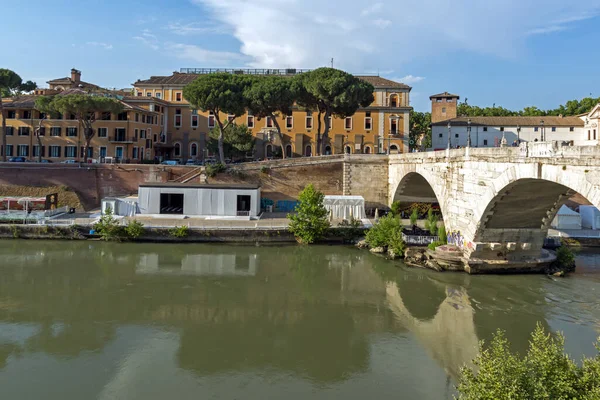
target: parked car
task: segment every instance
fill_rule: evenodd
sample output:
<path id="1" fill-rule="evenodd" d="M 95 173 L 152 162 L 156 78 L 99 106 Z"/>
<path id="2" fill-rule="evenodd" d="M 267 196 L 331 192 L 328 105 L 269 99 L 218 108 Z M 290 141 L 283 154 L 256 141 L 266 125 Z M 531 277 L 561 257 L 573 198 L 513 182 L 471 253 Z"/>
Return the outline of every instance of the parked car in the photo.
<path id="1" fill-rule="evenodd" d="M 53 161 L 48 159 L 43 159 L 42 158 L 41 163 L 53 163 Z"/>
<path id="2" fill-rule="evenodd" d="M 202 161 L 198 160 L 193 160 L 189 159 L 191 160 L 187 160 L 185 165 L 192 166 L 199 166 L 203 165 Z"/>
<path id="3" fill-rule="evenodd" d="M 26 162 L 28 161 L 25 157 L 19 156 L 15 157 L 12 157 L 8 159 L 8 162 Z"/>
<path id="4" fill-rule="evenodd" d="M 77 161 L 73 159 L 68 159 L 70 160 L 66 160 L 62 161 L 62 163 L 69 164 L 73 164 L 77 163 Z"/>
<path id="5" fill-rule="evenodd" d="M 179 164 L 179 161 L 177 160 L 165 160 L 160 164 L 165 165 L 175 166 Z"/>

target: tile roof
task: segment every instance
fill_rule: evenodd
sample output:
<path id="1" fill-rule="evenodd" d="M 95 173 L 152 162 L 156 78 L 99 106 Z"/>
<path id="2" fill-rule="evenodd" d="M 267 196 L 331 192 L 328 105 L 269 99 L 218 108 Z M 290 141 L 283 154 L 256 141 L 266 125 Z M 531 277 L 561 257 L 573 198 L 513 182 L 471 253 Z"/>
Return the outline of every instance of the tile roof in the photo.
<path id="1" fill-rule="evenodd" d="M 431 126 L 447 126 L 448 122 L 450 122 L 452 126 L 467 126 L 469 118 L 471 121 L 471 126 L 509 126 L 513 127 L 518 126 L 532 126 L 534 127 L 541 126 L 540 122 L 543 120 L 546 127 L 559 126 L 584 126 L 584 122 L 581 118 L 574 116 L 568 116 L 564 117 L 556 116 L 544 116 L 540 117 L 520 116 L 492 117 L 460 117 L 434 123 Z"/>
<path id="2" fill-rule="evenodd" d="M 444 93 L 434 94 L 436 95 L 432 95 L 428 98 L 431 99 L 437 97 L 447 97 L 460 98 L 460 96 L 446 92 L 442 92 Z"/>
<path id="3" fill-rule="evenodd" d="M 139 85 L 187 85 L 196 79 L 200 74 L 174 72 L 171 76 L 152 76 L 146 80 L 139 80 L 133 84 L 134 86 Z M 357 76 L 355 76 L 371 84 L 376 88 L 412 89 L 407 85 L 377 76 Z M 281 75 L 284 76 L 294 76 L 292 75 Z"/>
<path id="4" fill-rule="evenodd" d="M 5 99 L 3 99 L 3 106 L 8 109 L 31 109 L 35 107 L 35 100 L 41 95 L 21 95 L 21 96 Z M 134 104 L 129 103 L 133 98 L 124 98 L 122 99 L 116 98 L 116 100 L 122 103 L 125 109 L 129 109 L 146 112 L 147 113 L 157 113 Z M 80 89 L 68 89 L 60 92 L 57 96 L 61 96 L 73 94 L 86 94 L 88 93 Z"/>

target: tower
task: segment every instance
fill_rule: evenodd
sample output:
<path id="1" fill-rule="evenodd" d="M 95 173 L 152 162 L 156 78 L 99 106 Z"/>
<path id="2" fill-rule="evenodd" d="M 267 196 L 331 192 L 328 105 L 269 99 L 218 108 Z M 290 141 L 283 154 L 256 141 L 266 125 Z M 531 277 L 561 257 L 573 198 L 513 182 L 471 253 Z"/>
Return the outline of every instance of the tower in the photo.
<path id="1" fill-rule="evenodd" d="M 446 92 L 430 96 L 431 104 L 431 122 L 434 123 L 438 122 L 443 121 L 457 117 L 457 104 L 460 97 L 457 95 Z"/>

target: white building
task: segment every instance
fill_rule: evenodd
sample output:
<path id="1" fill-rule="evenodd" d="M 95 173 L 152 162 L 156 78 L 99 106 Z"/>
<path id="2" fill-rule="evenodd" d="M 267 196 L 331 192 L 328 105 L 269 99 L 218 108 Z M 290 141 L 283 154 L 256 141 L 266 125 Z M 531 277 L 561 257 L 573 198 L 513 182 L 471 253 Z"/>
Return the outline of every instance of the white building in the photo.
<path id="1" fill-rule="evenodd" d="M 558 141 L 568 145 L 584 146 L 589 145 L 598 145 L 600 140 L 600 134 L 598 130 L 600 119 L 600 103 L 590 113 L 577 116 L 543 116 L 537 117 L 519 116 L 497 117 L 457 117 L 457 106 L 458 96 L 445 93 L 431 96 L 432 104 L 432 150 L 441 150 L 449 147 L 454 148 L 467 146 L 468 137 L 470 133 L 472 147 L 500 147 L 504 141 L 506 146 L 516 146 L 519 142 L 548 141 Z"/>

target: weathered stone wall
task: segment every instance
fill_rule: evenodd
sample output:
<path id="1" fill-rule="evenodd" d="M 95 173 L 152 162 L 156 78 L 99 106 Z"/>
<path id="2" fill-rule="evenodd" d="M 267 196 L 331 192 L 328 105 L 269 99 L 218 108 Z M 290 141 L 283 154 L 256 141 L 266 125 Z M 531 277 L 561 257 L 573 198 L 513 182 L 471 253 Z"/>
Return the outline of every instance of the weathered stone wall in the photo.
<path id="1" fill-rule="evenodd" d="M 388 207 L 388 185 L 389 167 L 388 156 L 370 155 L 349 155 L 345 157 L 343 168 L 343 194 L 348 195 L 363 196 L 365 199 L 365 207 L 368 209 Z"/>

